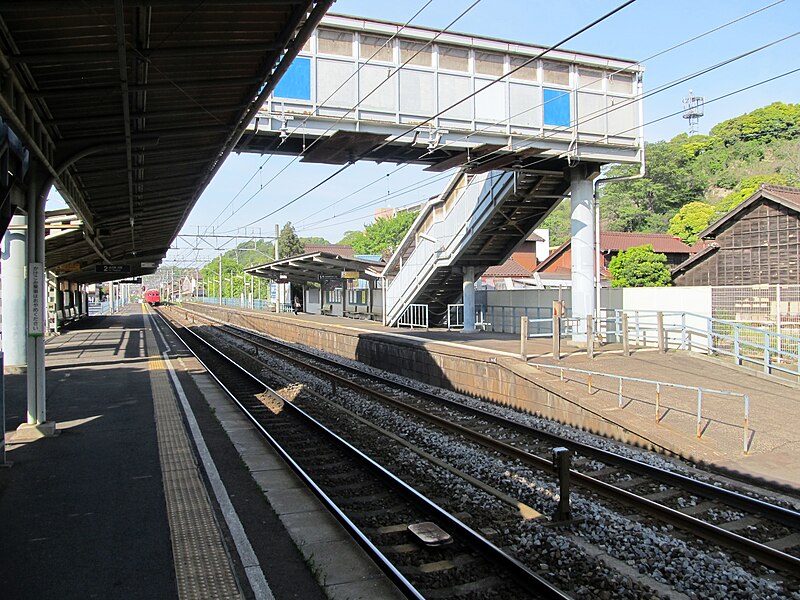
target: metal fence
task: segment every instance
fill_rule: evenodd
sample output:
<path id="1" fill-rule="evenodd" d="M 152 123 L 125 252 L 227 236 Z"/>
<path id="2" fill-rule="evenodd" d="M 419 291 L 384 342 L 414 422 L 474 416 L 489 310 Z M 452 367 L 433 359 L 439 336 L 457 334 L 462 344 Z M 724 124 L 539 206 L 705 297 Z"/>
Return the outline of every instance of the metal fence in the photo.
<path id="1" fill-rule="evenodd" d="M 546 307 L 491 306 L 487 306 L 484 312 L 485 330 L 497 333 L 505 333 L 520 334 L 521 317 L 527 317 L 529 321 L 528 337 L 547 337 L 552 336 L 552 307 Z"/>
<path id="2" fill-rule="evenodd" d="M 737 343 L 748 358 L 755 353 L 763 354 L 766 347 L 778 356 L 788 355 L 797 355 L 800 348 L 797 341 L 800 337 L 800 285 L 767 285 L 712 287 L 712 316 L 716 320 L 712 332 L 720 341 L 721 348 L 732 353 Z M 765 341 L 764 331 L 773 334 Z M 731 323 L 742 326 L 732 329 Z"/>
<path id="3" fill-rule="evenodd" d="M 780 372 L 800 378 L 800 337 L 777 333 L 766 329 L 688 312 L 668 311 L 627 311 L 614 309 L 602 311 L 600 320 L 594 323 L 592 329 L 595 339 L 605 343 L 616 343 L 622 341 L 626 333 L 631 347 L 655 347 L 662 343 L 664 349 L 681 349 L 731 357 L 739 366 L 746 363 L 759 367 L 766 373 Z M 567 317 L 561 319 L 561 337 L 569 336 L 573 332 L 586 331 L 585 317 Z M 529 331 L 549 327 L 552 336 L 552 318 L 546 319 L 529 319 Z"/>
<path id="4" fill-rule="evenodd" d="M 411 304 L 406 308 L 397 321 L 397 325 L 400 327 L 421 328 L 428 328 L 429 322 L 428 304 Z"/>
<path id="5" fill-rule="evenodd" d="M 623 409 L 625 405 L 624 399 L 623 382 L 638 383 L 653 386 L 654 393 L 653 400 L 656 424 L 660 424 L 663 418 L 670 410 L 663 411 L 662 388 L 670 388 L 689 391 L 696 396 L 695 424 L 696 423 L 696 437 L 701 439 L 703 432 L 703 397 L 711 395 L 740 398 L 742 402 L 743 451 L 746 455 L 749 450 L 750 437 L 749 418 L 749 395 L 741 393 L 639 378 L 611 374 L 574 368 L 569 368 L 556 365 L 536 364 L 536 368 L 558 370 L 562 381 L 569 379 L 569 374 L 579 374 L 586 375 L 586 384 L 590 395 L 592 394 L 593 386 L 598 378 L 607 378 L 617 381 L 617 388 L 618 408 Z"/>

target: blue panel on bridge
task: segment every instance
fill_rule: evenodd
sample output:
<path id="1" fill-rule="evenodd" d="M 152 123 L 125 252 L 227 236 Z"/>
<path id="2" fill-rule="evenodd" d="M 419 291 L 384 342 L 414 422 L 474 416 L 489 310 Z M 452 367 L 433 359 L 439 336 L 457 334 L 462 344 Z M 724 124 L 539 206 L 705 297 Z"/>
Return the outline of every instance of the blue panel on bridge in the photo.
<path id="1" fill-rule="evenodd" d="M 279 82 L 274 91 L 274 97 L 304 100 L 311 100 L 311 71 L 310 66 L 311 62 L 309 58 L 297 57 L 291 64 Z"/>
<path id="2" fill-rule="evenodd" d="M 569 127 L 571 122 L 570 109 L 570 93 L 562 90 L 544 88 L 544 125 Z"/>

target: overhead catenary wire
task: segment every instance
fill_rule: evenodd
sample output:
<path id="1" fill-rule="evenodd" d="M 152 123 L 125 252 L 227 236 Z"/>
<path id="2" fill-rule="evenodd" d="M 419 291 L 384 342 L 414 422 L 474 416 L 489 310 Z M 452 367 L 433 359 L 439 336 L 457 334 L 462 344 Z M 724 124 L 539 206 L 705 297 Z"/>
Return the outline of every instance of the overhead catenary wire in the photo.
<path id="1" fill-rule="evenodd" d="M 706 101 L 705 104 L 710 104 L 765 84 L 793 74 L 800 72 L 800 68 L 796 68 L 777 75 L 737 89 Z M 643 127 L 683 114 L 683 109 L 669 113 L 665 115 L 645 122 L 641 126 Z M 640 124 L 630 128 L 614 132 L 613 136 L 619 136 L 634 130 L 639 129 Z M 546 157 L 540 158 L 532 162 L 529 166 L 534 167 L 550 159 Z"/>
<path id="2" fill-rule="evenodd" d="M 653 59 L 668 53 L 739 22 L 749 18 L 784 2 L 786 0 L 777 0 L 777 1 L 730 20 L 722 24 L 712 28 L 678 43 L 638 61 L 633 65 L 641 65 Z M 480 129 L 479 132 L 487 131 L 491 128 L 510 121 L 515 118 L 545 105 L 547 102 L 543 102 L 501 120 L 495 122 Z M 334 205 L 383 180 L 383 175 L 370 183 L 318 211 L 316 214 Z M 617 74 L 631 67 L 623 67 L 601 77 L 577 87 L 574 91 L 579 91 L 599 82 L 605 77 Z M 446 143 L 443 148 L 460 141 L 466 140 L 470 135 L 466 135 Z M 404 163 L 390 173 L 386 173 L 386 177 L 392 175 L 407 165 L 409 163 Z M 441 178 L 434 175 L 426 180 L 432 183 Z M 374 205 L 376 201 L 370 201 L 366 204 L 356 208 L 356 209 Z M 643 98 L 657 92 L 651 90 Z M 318 221 L 311 224 L 312 225 L 328 221 L 328 218 L 324 221 Z M 335 215 L 330 218 L 335 218 L 347 214 L 347 212 L 340 215 Z M 311 216 L 300 220 L 299 223 L 302 223 Z M 671 87 L 681 82 L 679 81 L 672 84 Z M 617 105 L 617 109 L 628 104 L 623 105 Z M 304 229 L 307 229 L 309 225 L 307 223 Z M 495 153 L 490 153 L 486 156 L 490 156 Z M 570 90 L 567 94 L 571 93 L 574 90 Z M 558 97 L 548 101 L 552 101 L 558 98 Z"/>
<path id="3" fill-rule="evenodd" d="M 784 1 L 782 0 L 778 1 L 780 2 L 775 2 L 758 10 L 743 16 L 731 22 L 736 22 L 748 17 L 749 16 L 756 13 L 767 9 L 780 3 Z M 668 51 L 673 48 L 678 47 L 685 44 L 704 36 L 705 34 L 706 36 L 708 32 L 705 33 L 694 37 L 687 41 L 667 49 L 661 52 L 654 55 L 652 56 L 658 56 Z M 654 121 L 651 121 L 645 124 L 649 124 L 668 118 L 673 115 L 669 115 L 664 117 L 663 117 Z M 727 24 L 720 26 L 709 31 L 716 31 L 727 25 Z M 381 180 L 383 180 L 386 176 L 387 175 L 383 175 L 378 179 L 377 178 L 376 183 Z M 650 91 L 652 92 L 648 92 L 648 95 L 652 95 L 656 91 Z M 350 195 L 354 195 L 356 193 L 361 190 L 357 190 L 357 191 L 350 194 Z M 673 86 L 678 84 L 680 81 L 677 82 L 672 84 Z M 631 128 L 627 130 L 625 131 L 629 131 L 634 129 L 636 128 Z M 364 186 L 364 187 L 360 189 L 363 189 L 370 186 Z M 401 168 L 406 165 L 401 165 L 400 169 Z M 749 87 L 744 89 L 750 89 L 748 88 L 752 86 L 747 86 Z M 674 114 L 680 114 L 680 110 L 679 112 Z M 329 177 L 326 181 L 330 179 Z M 314 190 L 308 190 L 310 191 L 308 192 L 312 191 Z M 753 85 L 757 85 L 759 84 L 755 84 Z"/>
<path id="4" fill-rule="evenodd" d="M 365 61 L 343 82 L 324 99 L 323 104 L 332 98 L 346 83 L 360 72 L 380 51 L 394 39 L 426 8 L 431 4 L 432 0 L 429 0 L 404 24 L 378 49 Z M 438 37 L 475 7 L 482 0 L 476 0 L 435 36 L 428 44 L 433 43 Z M 352 113 L 363 102 L 381 86 L 378 86 L 371 91 L 345 113 L 345 115 L 336 120 L 322 135 L 326 134 L 348 114 Z M 307 147 L 303 148 L 302 152 L 293 158 L 279 173 L 283 172 L 290 166 L 296 162 L 312 148 L 320 139 L 316 139 Z M 223 222 L 227 222 L 231 217 L 246 206 L 265 186 L 263 186 L 250 197 Z M 412 60 L 422 50 L 420 49 L 395 70 L 392 76 Z M 289 133 L 287 139 L 311 117 L 307 117 Z"/>
<path id="5" fill-rule="evenodd" d="M 786 0 L 778 0 L 745 14 L 735 18 L 671 46 L 636 62 L 632 66 L 645 64 L 644 63 L 723 29 L 758 14 L 784 2 Z M 493 127 L 508 122 L 517 117 L 530 111 L 543 106 L 548 102 L 556 100 L 558 97 L 548 101 L 540 103 L 501 120 L 495 122 L 480 129 L 479 132 L 487 131 Z M 565 91 L 564 94 L 568 94 L 574 91 L 579 91 L 599 82 L 605 77 L 619 73 L 631 67 L 627 66 L 616 70 L 601 77 L 577 87 L 575 90 Z M 772 43 L 729 60 L 728 63 L 741 58 L 754 52 L 784 40 L 792 36 L 787 36 L 787 38 L 782 38 Z M 603 109 L 584 116 L 585 119 L 592 119 L 610 111 L 607 109 Z M 369 184 L 339 200 L 348 198 L 362 190 L 382 180 L 384 175 Z M 473 132 L 469 134 L 449 141 L 442 147 L 446 147 L 460 141 L 466 140 Z M 687 80 L 686 78 L 691 76 L 683 76 L 685 77 L 663 85 L 673 87 Z M 645 94 L 642 99 L 669 88 L 660 86 L 656 90 L 652 90 Z M 615 110 L 628 106 L 633 102 L 640 100 L 638 96 L 629 102 L 615 106 Z M 441 177 L 434 175 L 421 181 L 428 181 L 428 184 L 432 183 L 441 178 Z M 500 150 L 489 153 L 481 158 L 484 159 L 502 151 Z M 385 176 L 392 175 L 408 164 L 406 163 Z M 370 200 L 366 205 L 360 205 L 357 209 L 375 204 L 375 201 Z M 522 140 L 531 139 L 537 136 L 530 136 Z M 697 72 L 693 76 L 698 76 L 702 72 Z M 301 224 L 306 219 L 301 219 Z M 328 209 L 330 205 L 322 210 Z M 423 157 L 430 153 L 423 154 Z M 319 210 L 314 214 L 319 214 Z M 723 65 L 719 64 L 716 68 Z"/>

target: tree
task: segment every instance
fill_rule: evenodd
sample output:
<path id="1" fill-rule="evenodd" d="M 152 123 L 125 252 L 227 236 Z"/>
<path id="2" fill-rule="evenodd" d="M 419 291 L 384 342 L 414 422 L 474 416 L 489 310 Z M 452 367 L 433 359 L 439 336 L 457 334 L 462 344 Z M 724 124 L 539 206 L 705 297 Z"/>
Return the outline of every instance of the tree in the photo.
<path id="1" fill-rule="evenodd" d="M 300 239 L 297 235 L 291 222 L 287 222 L 281 231 L 278 238 L 279 258 L 282 259 L 303 254 L 304 252 L 304 246 Z"/>
<path id="2" fill-rule="evenodd" d="M 671 285 L 671 273 L 666 264 L 666 255 L 654 252 L 652 244 L 642 246 L 633 247 L 618 253 L 609 263 L 609 270 L 613 276 L 612 287 L 662 287 Z"/>
<path id="3" fill-rule="evenodd" d="M 746 141 L 757 139 L 763 143 L 768 143 L 777 139 L 791 139 L 800 136 L 800 104 L 787 104 L 780 102 L 776 102 L 765 107 L 760 108 L 741 116 L 733 118 L 718 124 L 711 129 L 710 134 L 721 139 L 725 145 L 729 145 L 741 141 Z"/>
<path id="4" fill-rule="evenodd" d="M 727 195 L 717 204 L 716 209 L 717 217 L 722 216 L 734 208 L 758 190 L 760 186 L 764 184 L 783 185 L 788 185 L 789 181 L 786 177 L 780 174 L 771 174 L 769 175 L 761 175 L 745 178 L 739 183 L 737 191 Z"/>
<path id="5" fill-rule="evenodd" d="M 312 236 L 310 237 L 305 237 L 299 238 L 304 245 L 308 244 L 323 245 L 331 244 L 328 240 L 322 237 L 316 236 Z"/>
<path id="6" fill-rule="evenodd" d="M 341 244 L 353 246 L 355 242 L 364 236 L 364 231 L 357 231 L 349 230 L 351 231 L 346 231 L 342 238 L 338 243 Z"/>
<path id="7" fill-rule="evenodd" d="M 356 254 L 371 255 L 381 254 L 388 248 L 396 248 L 400 243 L 413 223 L 418 213 L 416 212 L 403 211 L 390 218 L 378 218 L 374 223 L 367 225 L 362 236 L 352 236 L 351 246 Z"/>
<path id="8" fill-rule="evenodd" d="M 677 236 L 685 243 L 690 244 L 694 244 L 697 240 L 698 233 L 705 229 L 709 224 L 716 211 L 714 207 L 704 202 L 695 201 L 684 205 L 670 221 L 668 233 L 672 235 Z"/>

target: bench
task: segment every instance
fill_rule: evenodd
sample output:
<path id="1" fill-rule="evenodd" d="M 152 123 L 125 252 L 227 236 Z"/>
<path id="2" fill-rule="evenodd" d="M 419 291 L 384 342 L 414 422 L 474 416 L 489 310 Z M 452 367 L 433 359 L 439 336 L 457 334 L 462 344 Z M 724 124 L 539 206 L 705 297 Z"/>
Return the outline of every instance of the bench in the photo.
<path id="1" fill-rule="evenodd" d="M 349 310 L 345 311 L 345 315 L 351 318 L 372 320 L 379 315 L 376 313 L 369 311 L 366 306 L 357 305 L 354 309 Z"/>
<path id="2" fill-rule="evenodd" d="M 56 316 L 57 321 L 59 327 L 68 324 L 81 318 L 82 316 L 78 311 L 77 307 L 70 307 L 65 309 L 63 308 L 58 310 Z"/>
<path id="3" fill-rule="evenodd" d="M 332 304 L 327 304 L 329 305 L 322 305 L 320 312 L 323 315 L 331 315 L 333 312 L 333 308 Z"/>

